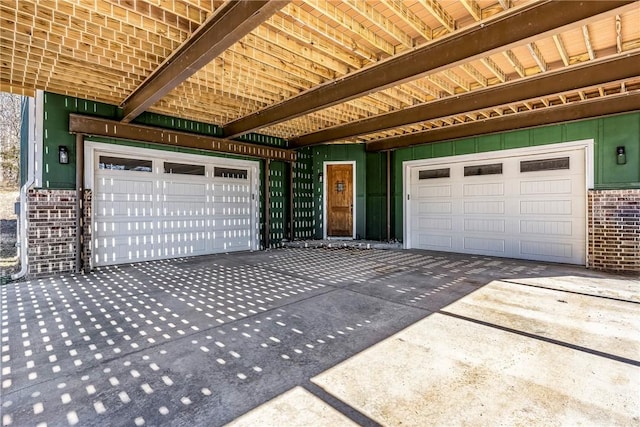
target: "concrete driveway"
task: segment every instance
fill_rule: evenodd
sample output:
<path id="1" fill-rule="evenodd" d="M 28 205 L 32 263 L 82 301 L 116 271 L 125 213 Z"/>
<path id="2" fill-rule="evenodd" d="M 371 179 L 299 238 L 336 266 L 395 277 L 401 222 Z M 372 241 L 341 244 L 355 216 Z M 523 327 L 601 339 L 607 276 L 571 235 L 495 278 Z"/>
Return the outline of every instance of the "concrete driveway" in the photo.
<path id="1" fill-rule="evenodd" d="M 73 275 L 7 285 L 1 288 L 1 367 L 2 426 L 119 425 L 356 425 L 560 425 L 565 424 L 636 425 L 640 423 L 640 279 L 594 272 L 578 267 L 434 252 L 339 249 L 285 249 L 154 262 L 98 269 L 90 275 Z"/>

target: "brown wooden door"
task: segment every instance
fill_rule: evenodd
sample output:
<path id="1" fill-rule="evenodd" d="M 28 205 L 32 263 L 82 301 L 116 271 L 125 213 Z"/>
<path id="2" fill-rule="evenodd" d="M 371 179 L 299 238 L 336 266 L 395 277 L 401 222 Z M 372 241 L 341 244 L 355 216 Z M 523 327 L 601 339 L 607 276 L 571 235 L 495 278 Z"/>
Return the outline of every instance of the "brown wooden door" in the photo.
<path id="1" fill-rule="evenodd" d="M 336 165 L 327 165 L 327 237 L 353 237 L 353 166 L 350 164 L 338 164 Z"/>

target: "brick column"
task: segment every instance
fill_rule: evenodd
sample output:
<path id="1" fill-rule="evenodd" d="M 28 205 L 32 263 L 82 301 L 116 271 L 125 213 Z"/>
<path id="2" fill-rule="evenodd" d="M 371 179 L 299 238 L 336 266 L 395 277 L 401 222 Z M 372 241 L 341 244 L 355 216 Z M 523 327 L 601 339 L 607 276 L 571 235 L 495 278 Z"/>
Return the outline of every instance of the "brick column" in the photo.
<path id="1" fill-rule="evenodd" d="M 64 190 L 32 189 L 28 191 L 27 202 L 28 276 L 30 278 L 67 272 L 74 272 L 76 268 L 76 226 L 77 222 L 76 209 L 77 194 L 75 190 Z"/>
<path id="2" fill-rule="evenodd" d="M 626 190 L 590 190 L 588 197 L 588 267 L 596 269 L 629 273 L 640 273 L 640 189 L 630 189 Z"/>

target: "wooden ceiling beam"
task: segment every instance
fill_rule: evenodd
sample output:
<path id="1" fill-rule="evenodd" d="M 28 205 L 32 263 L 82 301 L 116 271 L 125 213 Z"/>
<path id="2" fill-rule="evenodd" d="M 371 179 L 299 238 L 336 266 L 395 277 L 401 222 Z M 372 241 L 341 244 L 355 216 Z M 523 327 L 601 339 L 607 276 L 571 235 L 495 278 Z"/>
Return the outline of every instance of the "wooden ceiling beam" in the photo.
<path id="1" fill-rule="evenodd" d="M 297 155 L 295 151 L 262 145 L 240 142 L 203 135 L 166 129 L 157 127 L 130 124 L 71 113 L 69 117 L 69 132 L 113 138 L 131 140 L 173 146 L 192 148 L 216 152 L 227 153 L 257 158 L 262 158 L 290 162 L 294 162 Z"/>
<path id="2" fill-rule="evenodd" d="M 267 19 L 274 13 L 289 2 L 284 0 L 270 1 L 255 1 L 228 1 L 211 15 L 200 28 L 175 51 L 122 103 L 124 113 L 123 122 L 128 123 L 181 83 L 207 64 Z"/>
<path id="3" fill-rule="evenodd" d="M 398 112 L 394 112 L 372 117 L 355 122 L 322 130 L 317 132 L 300 136 L 289 141 L 291 147 L 296 148 L 351 138 L 355 136 L 368 134 L 392 128 L 434 119 L 443 116 L 448 116 L 516 102 L 522 99 L 532 99 L 551 94 L 564 92 L 630 78 L 640 75 L 640 50 L 630 54 L 586 63 L 577 64 L 570 67 L 487 88 L 410 107 Z"/>
<path id="4" fill-rule="evenodd" d="M 617 0 L 578 2 L 545 0 L 520 7 L 458 31 L 449 37 L 445 37 L 398 55 L 304 92 L 296 96 L 226 124 L 224 128 L 224 137 L 233 137 L 325 108 L 432 73 L 505 50 L 524 43 L 530 43 L 535 38 L 540 38 L 602 18 L 602 14 L 619 13 L 637 7 L 637 2 L 626 0 Z"/>
<path id="5" fill-rule="evenodd" d="M 633 111 L 637 111 L 640 104 L 640 90 L 635 92 L 608 96 L 603 98 L 595 98 L 582 101 L 558 105 L 515 114 L 510 114 L 484 120 L 415 133 L 408 135 L 383 139 L 367 143 L 366 150 L 372 152 L 392 150 L 423 144 L 521 129 L 585 119 Z"/>

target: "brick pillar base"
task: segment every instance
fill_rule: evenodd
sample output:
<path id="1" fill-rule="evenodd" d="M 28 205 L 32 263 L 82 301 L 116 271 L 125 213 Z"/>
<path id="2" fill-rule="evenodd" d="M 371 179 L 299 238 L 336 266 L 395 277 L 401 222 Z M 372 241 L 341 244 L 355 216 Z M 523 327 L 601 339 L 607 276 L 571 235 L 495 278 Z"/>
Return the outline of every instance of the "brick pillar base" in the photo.
<path id="1" fill-rule="evenodd" d="M 631 273 L 640 273 L 640 189 L 630 189 L 626 190 L 589 190 L 588 201 L 589 222 L 588 233 L 588 267 L 595 269 Z"/>
<path id="2" fill-rule="evenodd" d="M 48 275 L 76 271 L 76 227 L 77 223 L 76 208 L 77 193 L 73 190 L 30 189 L 27 198 L 28 277 L 32 278 Z"/>

